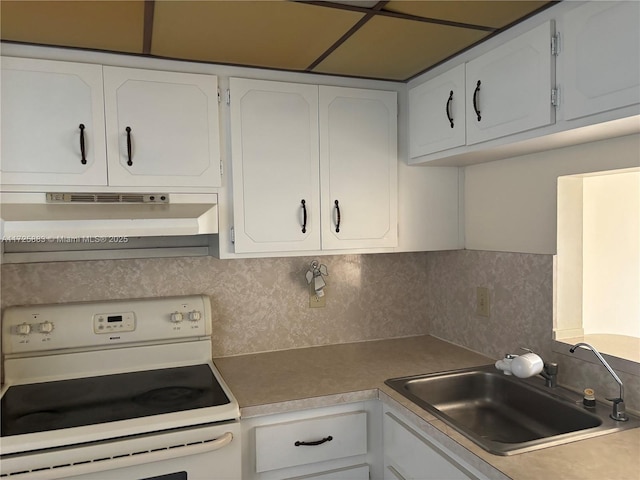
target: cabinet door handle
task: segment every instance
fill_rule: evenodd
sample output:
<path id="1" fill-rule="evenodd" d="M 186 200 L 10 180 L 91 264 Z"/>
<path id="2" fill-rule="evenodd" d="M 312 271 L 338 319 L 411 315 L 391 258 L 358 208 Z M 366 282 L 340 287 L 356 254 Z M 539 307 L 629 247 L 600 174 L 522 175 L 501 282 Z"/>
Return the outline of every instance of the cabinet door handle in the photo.
<path id="1" fill-rule="evenodd" d="M 477 83 L 473 96 L 473 107 L 475 112 L 477 116 L 477 121 L 481 121 L 481 113 L 478 106 L 478 98 L 480 90 L 481 85 L 481 81 L 479 80 L 478 79 Z"/>
<path id="2" fill-rule="evenodd" d="M 306 233 L 307 217 L 306 203 L 304 199 L 302 199 L 301 202 L 301 204 L 303 212 L 303 218 L 302 233 Z"/>
<path id="3" fill-rule="evenodd" d="M 86 157 L 85 142 L 84 133 L 85 127 L 84 123 L 79 125 L 80 133 L 80 140 L 81 160 L 81 164 L 86 165 L 87 163 Z"/>
<path id="4" fill-rule="evenodd" d="M 127 126 L 125 130 L 126 130 L 127 136 L 127 151 L 128 159 L 127 163 L 128 167 L 133 165 L 132 157 L 132 153 L 131 132 L 131 127 Z"/>
<path id="5" fill-rule="evenodd" d="M 329 436 L 317 441 L 308 442 L 300 441 L 296 441 L 293 445 L 297 447 L 300 446 L 316 446 L 333 440 L 333 436 Z"/>
<path id="6" fill-rule="evenodd" d="M 335 232 L 338 233 L 340 232 L 341 214 L 338 200 L 335 200 L 334 204 L 335 204 L 336 211 L 337 215 L 336 227 Z"/>
<path id="7" fill-rule="evenodd" d="M 452 102 L 453 98 L 453 92 L 451 89 L 446 105 L 446 114 L 448 119 L 450 123 L 450 127 L 454 129 L 454 122 L 450 112 L 450 106 Z"/>

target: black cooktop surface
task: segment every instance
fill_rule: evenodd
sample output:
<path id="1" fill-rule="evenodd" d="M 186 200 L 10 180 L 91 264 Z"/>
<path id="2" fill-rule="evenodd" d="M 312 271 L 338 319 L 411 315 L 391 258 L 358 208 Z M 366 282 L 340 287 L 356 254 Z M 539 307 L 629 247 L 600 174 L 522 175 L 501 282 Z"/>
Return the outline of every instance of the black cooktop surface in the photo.
<path id="1" fill-rule="evenodd" d="M 229 400 L 207 364 L 83 378 L 24 385 L 11 386 L 1 399 L 1 433 L 2 437 L 124 420 L 229 404 Z"/>

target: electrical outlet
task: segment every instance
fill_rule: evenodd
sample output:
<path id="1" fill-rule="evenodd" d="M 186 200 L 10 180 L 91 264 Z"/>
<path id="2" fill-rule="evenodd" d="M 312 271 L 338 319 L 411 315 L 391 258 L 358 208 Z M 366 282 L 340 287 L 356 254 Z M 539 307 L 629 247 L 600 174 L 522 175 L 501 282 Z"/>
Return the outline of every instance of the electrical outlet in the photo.
<path id="1" fill-rule="evenodd" d="M 490 317 L 490 309 L 489 292 L 488 288 L 484 287 L 477 287 L 476 296 L 476 314 L 480 316 L 486 317 Z"/>
<path id="2" fill-rule="evenodd" d="M 313 281 L 309 286 L 309 308 L 323 308 L 326 306 L 327 290 L 326 286 L 323 290 L 324 294 L 322 297 L 318 297 L 313 287 Z"/>

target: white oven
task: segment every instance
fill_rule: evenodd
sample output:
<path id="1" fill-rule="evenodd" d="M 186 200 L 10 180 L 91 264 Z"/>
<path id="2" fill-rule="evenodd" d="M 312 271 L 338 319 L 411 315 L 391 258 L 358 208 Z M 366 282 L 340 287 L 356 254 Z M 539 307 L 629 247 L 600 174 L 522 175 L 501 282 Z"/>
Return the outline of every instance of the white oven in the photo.
<path id="1" fill-rule="evenodd" d="M 15 480 L 59 479 L 126 480 L 236 480 L 241 478 L 241 454 L 238 404 L 211 362 L 211 305 L 205 295 L 138 300 L 18 307 L 7 308 L 2 319 L 4 383 L 1 401 L 0 477 Z"/>

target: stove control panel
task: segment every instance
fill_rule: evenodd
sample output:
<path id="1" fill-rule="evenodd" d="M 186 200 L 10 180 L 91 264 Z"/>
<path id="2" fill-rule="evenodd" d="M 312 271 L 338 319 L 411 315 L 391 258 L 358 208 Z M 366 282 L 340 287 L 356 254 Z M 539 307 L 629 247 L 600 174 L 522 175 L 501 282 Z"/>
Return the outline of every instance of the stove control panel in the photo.
<path id="1" fill-rule="evenodd" d="M 100 349 L 107 345 L 171 342 L 183 339 L 200 339 L 211 335 L 211 308 L 209 298 L 203 295 L 145 299 L 12 307 L 5 309 L 2 319 L 2 351 L 5 355 L 41 351 L 67 349 Z"/>
<path id="2" fill-rule="evenodd" d="M 107 313 L 97 314 L 93 316 L 94 333 L 99 334 L 109 334 L 115 332 L 131 332 L 135 330 L 135 312 L 119 312 L 117 313 Z"/>

